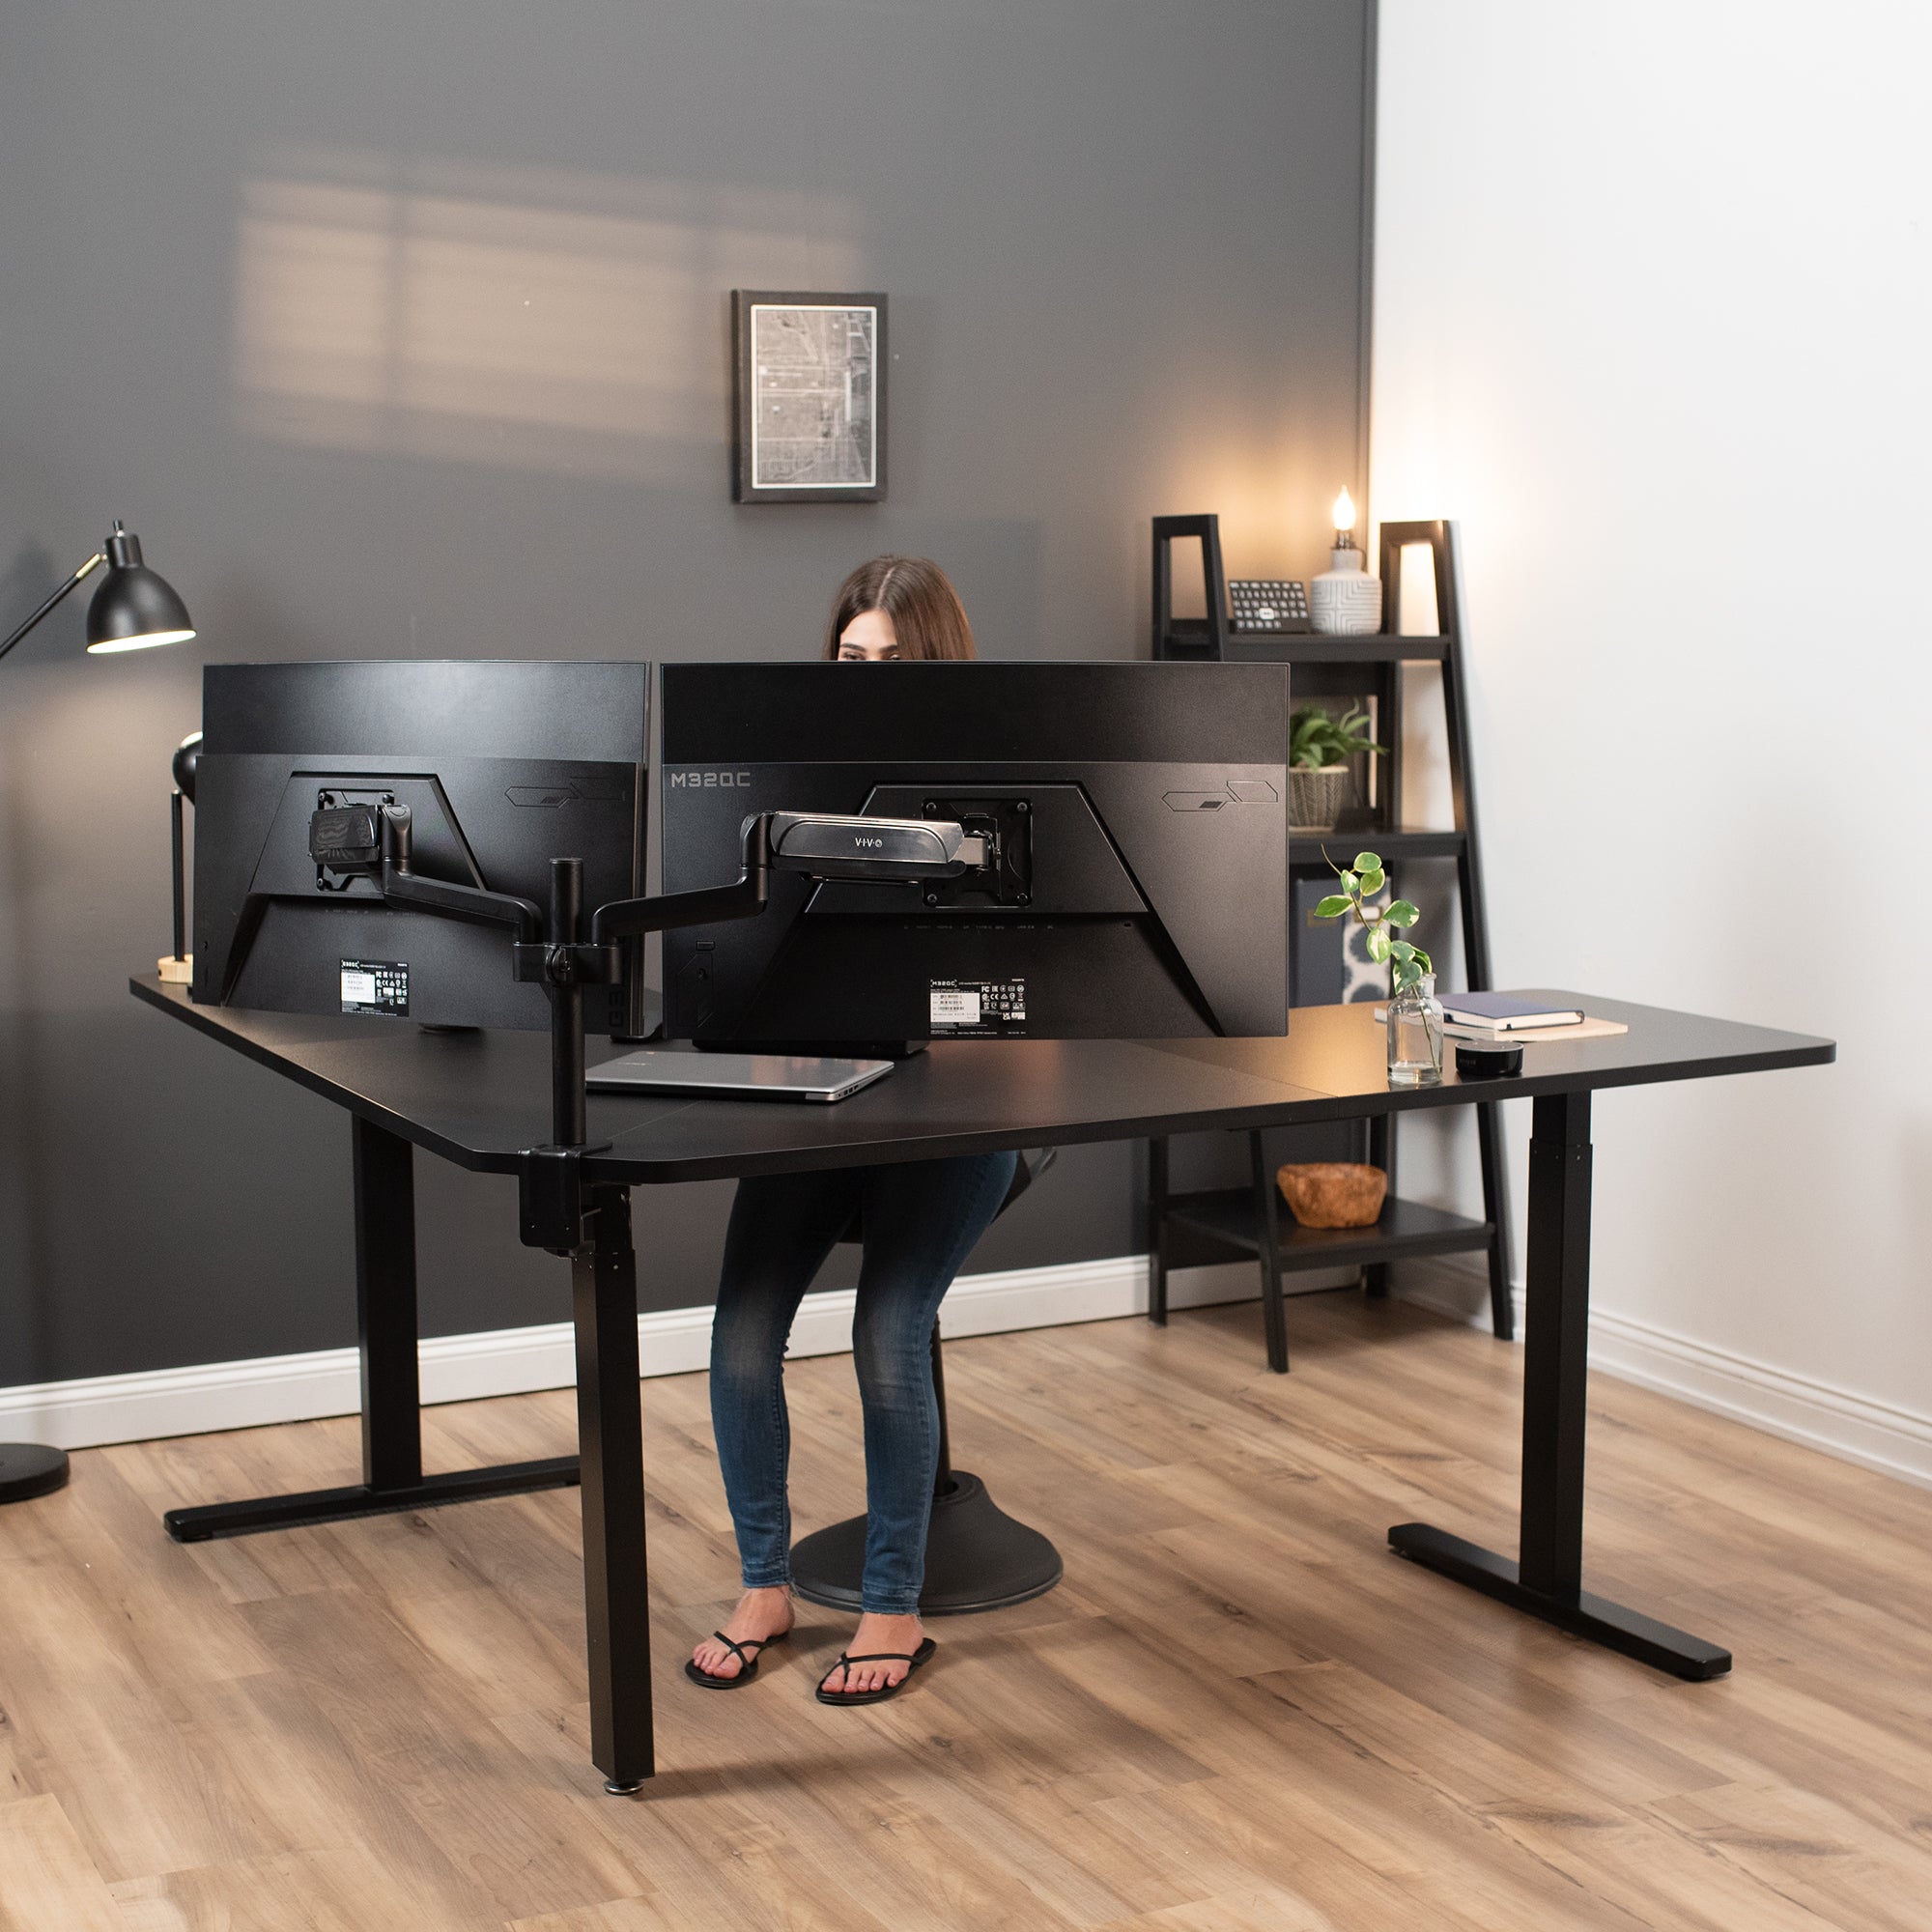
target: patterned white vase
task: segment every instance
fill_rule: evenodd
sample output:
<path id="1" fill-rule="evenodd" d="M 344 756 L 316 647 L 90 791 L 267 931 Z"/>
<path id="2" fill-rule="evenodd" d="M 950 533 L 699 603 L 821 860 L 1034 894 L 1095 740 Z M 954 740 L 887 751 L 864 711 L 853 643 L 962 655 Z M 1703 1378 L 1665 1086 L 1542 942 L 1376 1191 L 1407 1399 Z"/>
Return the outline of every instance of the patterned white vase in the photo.
<path id="1" fill-rule="evenodd" d="M 1380 625 L 1382 587 L 1380 581 L 1364 572 L 1362 553 L 1351 546 L 1331 551 L 1331 569 L 1314 577 L 1308 585 L 1313 630 L 1325 636 L 1365 635 L 1377 633 Z"/>

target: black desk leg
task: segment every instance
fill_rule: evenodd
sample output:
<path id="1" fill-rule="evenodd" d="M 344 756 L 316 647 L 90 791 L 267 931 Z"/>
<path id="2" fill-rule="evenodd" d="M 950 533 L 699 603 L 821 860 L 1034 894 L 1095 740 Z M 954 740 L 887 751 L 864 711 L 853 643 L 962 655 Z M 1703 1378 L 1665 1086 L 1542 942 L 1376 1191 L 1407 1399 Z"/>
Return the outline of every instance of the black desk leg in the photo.
<path id="1" fill-rule="evenodd" d="M 478 1498 L 569 1486 L 578 1480 L 577 1457 L 565 1457 L 425 1476 L 421 1464 L 412 1150 L 409 1142 L 358 1117 L 352 1117 L 358 1339 L 361 1365 L 363 1481 L 339 1488 L 172 1510 L 162 1520 L 171 1538 L 186 1542 L 425 1508 Z"/>
<path id="2" fill-rule="evenodd" d="M 605 1184 L 585 1191 L 587 1237 L 572 1258 L 587 1644 L 593 1760 L 611 1793 L 633 1793 L 654 1771 L 636 1274 L 628 1189 Z"/>
<path id="3" fill-rule="evenodd" d="M 1491 1290 L 1492 1331 L 1499 1341 L 1515 1340 L 1514 1309 L 1510 1286 L 1511 1243 L 1507 1178 L 1500 1105 L 1487 1102 L 1476 1107 L 1481 1173 L 1486 1212 L 1492 1223 L 1493 1231 L 1487 1257 Z"/>
<path id="4" fill-rule="evenodd" d="M 1149 1172 L 1147 1205 L 1147 1240 L 1149 1256 L 1149 1320 L 1157 1325 L 1165 1325 L 1168 1319 L 1168 1285 L 1165 1253 L 1165 1226 L 1169 1181 L 1169 1147 L 1167 1139 L 1158 1137 L 1149 1141 Z"/>
<path id="5" fill-rule="evenodd" d="M 1266 1353 L 1269 1370 L 1285 1375 L 1290 1369 L 1280 1255 L 1279 1193 L 1267 1156 L 1264 1134 L 1257 1129 L 1249 1134 Z"/>
<path id="6" fill-rule="evenodd" d="M 1389 1530 L 1390 1544 L 1401 1555 L 1550 1623 L 1687 1680 L 1706 1680 L 1730 1670 L 1732 1656 L 1719 1647 L 1581 1589 L 1591 1176 L 1588 1092 L 1537 1097 L 1530 1156 L 1526 1280 L 1527 1307 L 1520 1562 L 1426 1524 L 1405 1523 Z"/>
<path id="7" fill-rule="evenodd" d="M 1391 1114 L 1380 1114 L 1373 1117 L 1366 1122 L 1368 1146 L 1366 1158 L 1368 1163 L 1381 1168 L 1386 1178 L 1385 1197 L 1392 1200 L 1397 1197 L 1396 1142 Z M 1372 1297 L 1385 1297 L 1389 1292 L 1389 1264 L 1385 1262 L 1366 1264 L 1363 1268 L 1363 1285 L 1366 1294 Z"/>
<path id="8" fill-rule="evenodd" d="M 417 1299 L 412 1149 L 408 1142 L 357 1117 L 352 1117 L 355 1266 L 362 1414 L 363 1482 L 368 1491 L 379 1492 L 419 1484 L 422 1476 Z"/>

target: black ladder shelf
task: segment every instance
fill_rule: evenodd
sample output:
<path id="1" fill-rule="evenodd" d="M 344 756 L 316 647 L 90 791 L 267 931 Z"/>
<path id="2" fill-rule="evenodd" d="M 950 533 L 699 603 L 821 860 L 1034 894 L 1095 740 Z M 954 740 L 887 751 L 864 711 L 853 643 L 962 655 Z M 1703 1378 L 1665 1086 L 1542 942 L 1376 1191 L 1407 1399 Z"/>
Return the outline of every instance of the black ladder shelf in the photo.
<path id="1" fill-rule="evenodd" d="M 1411 859 L 1451 859 L 1457 867 L 1464 972 L 1470 990 L 1490 989 L 1492 980 L 1473 791 L 1463 652 L 1464 619 L 1455 525 L 1445 520 L 1384 524 L 1379 533 L 1384 632 L 1369 636 L 1230 634 L 1216 517 L 1195 516 L 1153 519 L 1154 657 L 1282 662 L 1292 666 L 1292 701 L 1375 694 L 1378 740 L 1386 746 L 1375 806 L 1346 815 L 1329 841 L 1346 859 L 1366 845 L 1383 855 L 1391 874 Z M 1391 1261 L 1469 1251 L 1487 1255 L 1493 1332 L 1513 1338 L 1509 1217 L 1499 1105 L 1476 1107 L 1484 1215 L 1472 1220 L 1399 1197 L 1395 1121 L 1386 1115 L 1352 1129 L 1360 1157 L 1388 1173 L 1389 1197 L 1378 1224 L 1359 1230 L 1306 1230 L 1292 1220 L 1276 1187 L 1262 1133 L 1250 1133 L 1249 1184 L 1203 1192 L 1171 1192 L 1167 1140 L 1151 1141 L 1147 1214 L 1151 1321 L 1166 1323 L 1169 1268 L 1253 1255 L 1260 1263 L 1268 1366 L 1279 1374 L 1289 1370 L 1283 1275 L 1318 1267 L 1361 1266 L 1367 1293 L 1386 1293 Z M 1445 830 L 1402 824 L 1403 666 L 1422 661 L 1440 665 L 1453 821 Z M 1440 636 L 1398 636 L 1401 552 L 1425 543 L 1432 550 Z M 1176 538 L 1199 538 L 1208 615 L 1194 620 L 1173 618 L 1170 546 Z M 1327 871 L 1319 842 L 1302 838 L 1290 847 L 1293 872 Z"/>

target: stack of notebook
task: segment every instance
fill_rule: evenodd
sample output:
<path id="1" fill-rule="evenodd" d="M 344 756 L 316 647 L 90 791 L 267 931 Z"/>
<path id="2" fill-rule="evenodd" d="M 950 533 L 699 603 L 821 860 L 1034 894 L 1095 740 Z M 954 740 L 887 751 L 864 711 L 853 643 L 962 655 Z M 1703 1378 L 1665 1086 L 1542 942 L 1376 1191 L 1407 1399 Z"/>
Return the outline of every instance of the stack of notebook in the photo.
<path id="1" fill-rule="evenodd" d="M 1512 995 L 1485 992 L 1443 994 L 1440 1002 L 1446 1021 L 1460 1029 L 1501 1037 L 1516 1033 L 1581 1024 L 1585 1016 L 1579 1009 L 1556 1007 Z"/>
<path id="2" fill-rule="evenodd" d="M 1573 1041 L 1625 1035 L 1631 1030 L 1625 1022 L 1600 1017 L 1586 1017 L 1581 1009 L 1520 996 L 1482 992 L 1442 994 L 1443 1032 L 1460 1039 L 1500 1045 L 1530 1041 Z M 1387 1008 L 1378 1004 L 1373 1010 L 1377 1023 L 1385 1022 Z"/>

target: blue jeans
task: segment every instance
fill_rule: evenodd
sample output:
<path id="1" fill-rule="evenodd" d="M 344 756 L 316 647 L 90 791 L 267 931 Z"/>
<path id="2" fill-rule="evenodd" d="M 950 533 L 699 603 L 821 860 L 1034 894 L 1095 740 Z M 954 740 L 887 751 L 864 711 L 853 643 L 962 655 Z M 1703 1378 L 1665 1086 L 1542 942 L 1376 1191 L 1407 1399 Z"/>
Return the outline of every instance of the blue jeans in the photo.
<path id="1" fill-rule="evenodd" d="M 938 1412 L 928 1345 L 941 1298 L 1008 1194 L 1017 1156 L 1004 1153 L 742 1179 L 728 1227 L 712 1336 L 710 1392 L 716 1440 L 747 1589 L 789 1583 L 790 1517 L 786 1483 L 789 1436 L 781 1366 L 791 1325 L 804 1294 L 833 1246 L 863 1213 L 864 1246 L 853 1325 L 854 1359 L 863 1405 L 867 1511 L 861 1607 L 871 1614 L 910 1614 L 918 1609 L 939 1445 Z"/>

